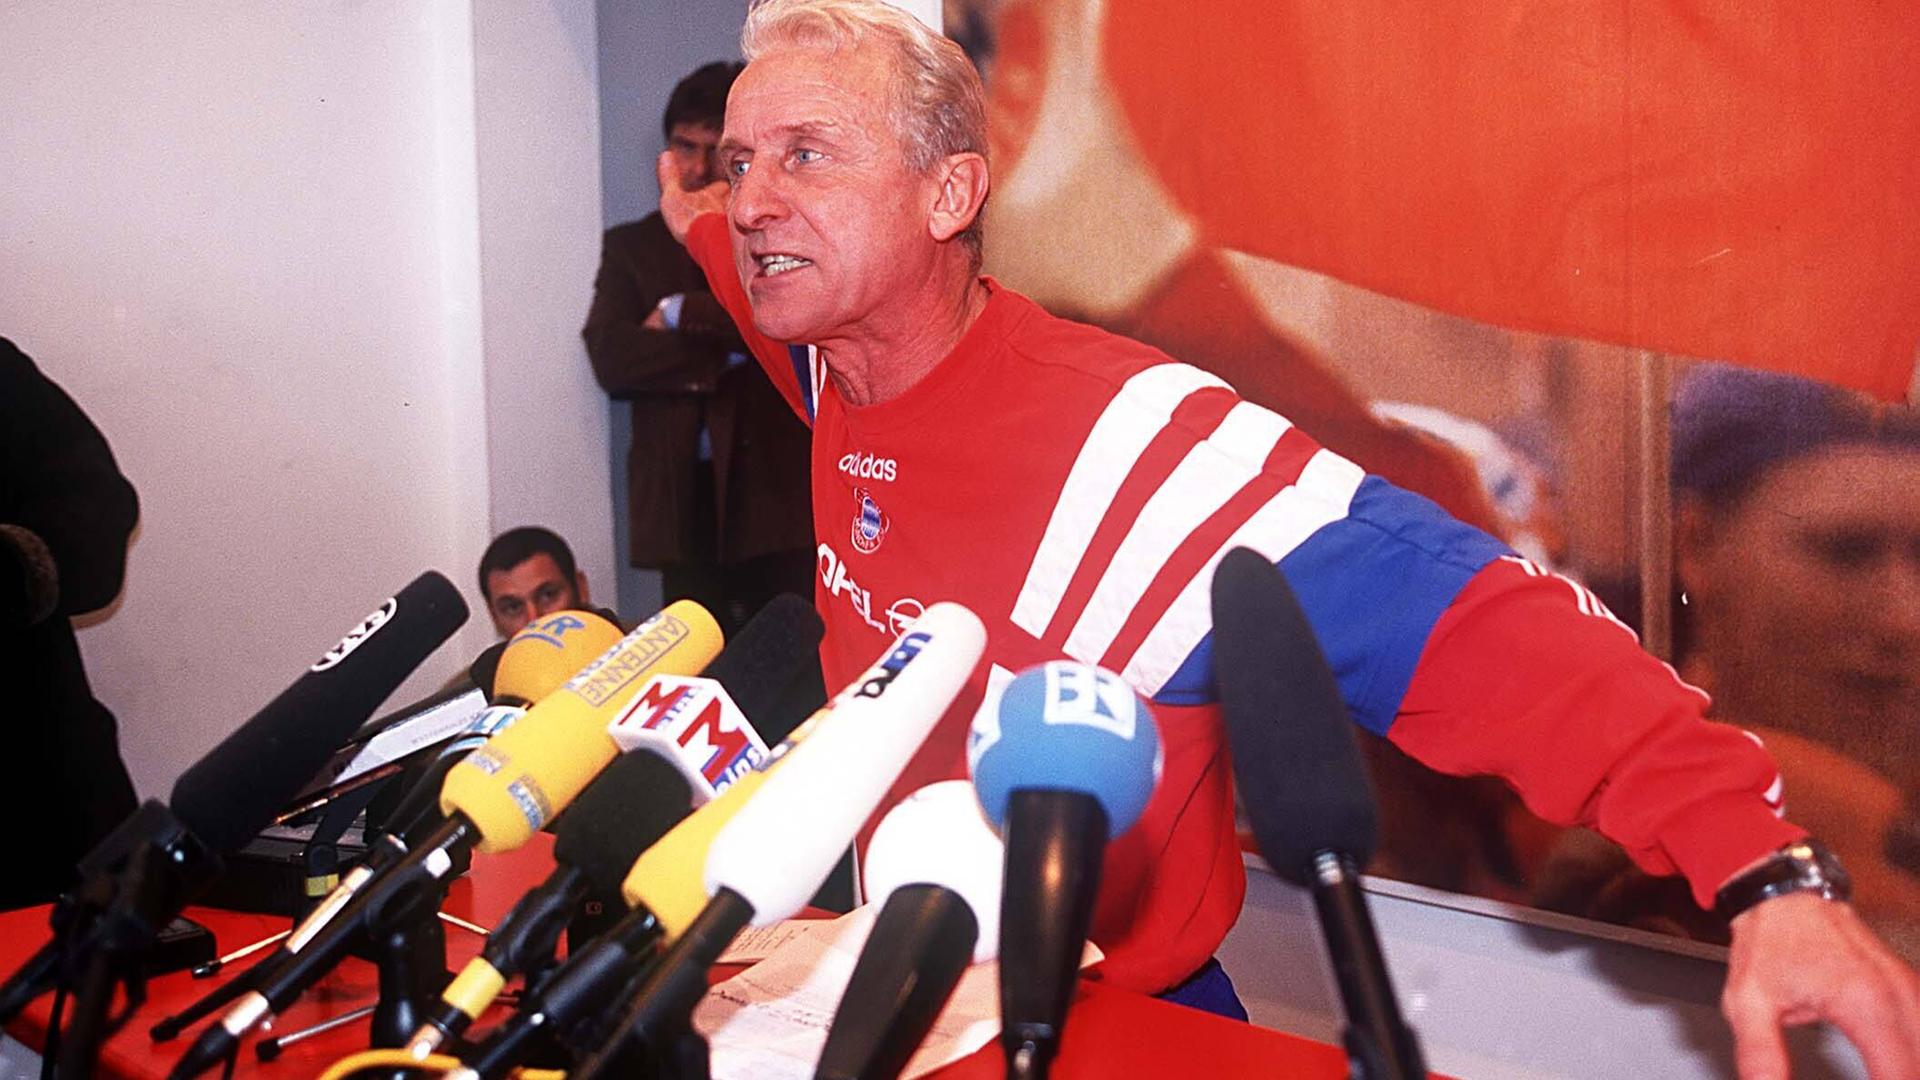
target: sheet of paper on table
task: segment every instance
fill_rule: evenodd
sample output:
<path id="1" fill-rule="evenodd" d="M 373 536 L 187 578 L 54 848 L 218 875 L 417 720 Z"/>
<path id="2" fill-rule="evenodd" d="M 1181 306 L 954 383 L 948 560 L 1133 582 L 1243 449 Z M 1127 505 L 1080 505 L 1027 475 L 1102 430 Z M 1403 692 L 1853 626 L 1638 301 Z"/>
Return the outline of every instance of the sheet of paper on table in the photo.
<path id="1" fill-rule="evenodd" d="M 695 1026 L 710 1040 L 712 1080 L 810 1080 L 827 1036 L 827 1031 L 878 911 L 872 904 L 832 921 L 798 920 L 751 932 L 756 940 L 744 942 L 746 955 L 765 949 L 765 958 L 753 967 L 711 988 L 695 1014 Z M 970 1054 L 994 1039 L 1000 1029 L 996 963 L 971 965 L 902 1076 L 910 1080 Z M 1099 960 L 1099 950 L 1089 942 L 1082 966 Z"/>

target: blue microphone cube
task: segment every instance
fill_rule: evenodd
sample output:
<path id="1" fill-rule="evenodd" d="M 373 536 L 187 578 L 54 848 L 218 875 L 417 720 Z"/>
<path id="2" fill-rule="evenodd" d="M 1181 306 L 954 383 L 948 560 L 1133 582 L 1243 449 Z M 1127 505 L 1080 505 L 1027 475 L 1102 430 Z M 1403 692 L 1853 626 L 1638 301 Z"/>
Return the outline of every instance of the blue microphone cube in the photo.
<path id="1" fill-rule="evenodd" d="M 1118 675 L 1094 665 L 1059 659 L 1022 671 L 1006 685 L 996 704 L 978 713 L 969 734 L 968 753 L 969 768 L 984 811 L 996 829 L 1003 828 L 1009 795 L 1016 789 L 1068 790 L 1088 794 L 1099 800 L 1108 818 L 1110 838 L 1126 831 L 1139 819 L 1161 776 L 1164 754 L 1150 707 Z"/>

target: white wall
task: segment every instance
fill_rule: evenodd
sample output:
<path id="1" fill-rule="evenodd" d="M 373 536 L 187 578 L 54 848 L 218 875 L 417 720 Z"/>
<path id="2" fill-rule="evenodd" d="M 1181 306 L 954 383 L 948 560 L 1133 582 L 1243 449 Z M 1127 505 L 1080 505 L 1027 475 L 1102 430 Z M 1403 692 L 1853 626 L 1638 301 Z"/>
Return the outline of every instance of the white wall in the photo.
<path id="1" fill-rule="evenodd" d="M 600 249 L 599 114 L 595 16 L 591 0 L 489 2 L 474 4 L 482 303 L 493 520 L 500 528 L 543 523 L 567 538 L 592 582 L 612 582 L 614 561 L 607 453 L 606 411 L 578 334 L 588 309 Z"/>
<path id="2" fill-rule="evenodd" d="M 120 607 L 80 636 L 97 695 L 120 717 L 124 753 L 143 794 L 164 794 L 181 768 L 266 701 L 380 599 L 429 566 L 450 575 L 476 605 L 476 619 L 400 693 L 419 694 L 461 667 L 492 638 L 469 583 L 482 545 L 504 518 L 541 514 L 569 531 L 590 574 L 611 572 L 602 404 L 581 382 L 576 330 L 590 283 L 598 204 L 593 16 L 587 0 L 476 6 L 469 0 L 361 3 L 149 5 L 125 0 L 79 5 L 39 0 L 0 7 L 0 123 L 0 333 L 13 338 L 80 401 L 105 432 L 142 497 L 143 518 Z M 516 85 L 544 97 L 537 115 L 513 99 Z"/>

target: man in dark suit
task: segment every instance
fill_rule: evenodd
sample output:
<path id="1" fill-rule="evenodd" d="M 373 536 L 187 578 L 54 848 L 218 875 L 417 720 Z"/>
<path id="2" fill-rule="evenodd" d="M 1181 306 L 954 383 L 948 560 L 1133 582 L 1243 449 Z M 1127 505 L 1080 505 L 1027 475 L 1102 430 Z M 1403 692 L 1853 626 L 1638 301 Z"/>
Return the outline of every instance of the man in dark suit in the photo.
<path id="1" fill-rule="evenodd" d="M 92 695 L 70 618 L 109 606 L 121 590 L 130 536 L 139 517 L 136 492 L 120 472 L 105 439 L 75 402 L 10 341 L 0 337 L 0 683 L 9 694 L 9 780 L 0 787 L 0 819 L 8 823 L 8 837 L 0 877 L 0 909 L 50 901 L 72 882 L 79 859 L 136 807 L 135 793 L 119 752 L 114 716 Z"/>
<path id="2" fill-rule="evenodd" d="M 655 214 L 606 231 L 593 302 L 582 334 L 597 380 L 610 395 L 632 401 L 633 436 L 628 461 L 632 565 L 662 571 L 664 599 L 692 598 L 710 609 L 730 633 L 772 595 L 786 590 L 810 596 L 813 564 L 808 480 L 808 433 L 747 354 L 731 321 L 709 292 L 703 275 Z M 674 87 L 662 122 L 681 186 L 691 191 L 720 178 L 715 154 L 729 88 L 741 65 L 717 62 L 702 66 Z"/>

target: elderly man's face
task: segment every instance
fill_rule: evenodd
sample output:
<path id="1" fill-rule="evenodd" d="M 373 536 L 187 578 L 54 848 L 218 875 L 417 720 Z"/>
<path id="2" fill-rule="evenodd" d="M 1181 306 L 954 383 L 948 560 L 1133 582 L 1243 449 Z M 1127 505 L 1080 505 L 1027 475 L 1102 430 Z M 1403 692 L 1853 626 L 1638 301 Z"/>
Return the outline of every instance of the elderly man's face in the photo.
<path id="1" fill-rule="evenodd" d="M 879 50 L 788 48 L 761 56 L 746 68 L 730 94 L 721 153 L 722 169 L 732 185 L 729 207 L 736 267 L 749 294 L 759 330 L 778 340 L 822 343 L 870 335 L 876 326 L 911 320 L 900 301 L 922 279 L 937 246 L 928 229 L 937 183 L 910 169 L 890 120 L 889 67 Z"/>

